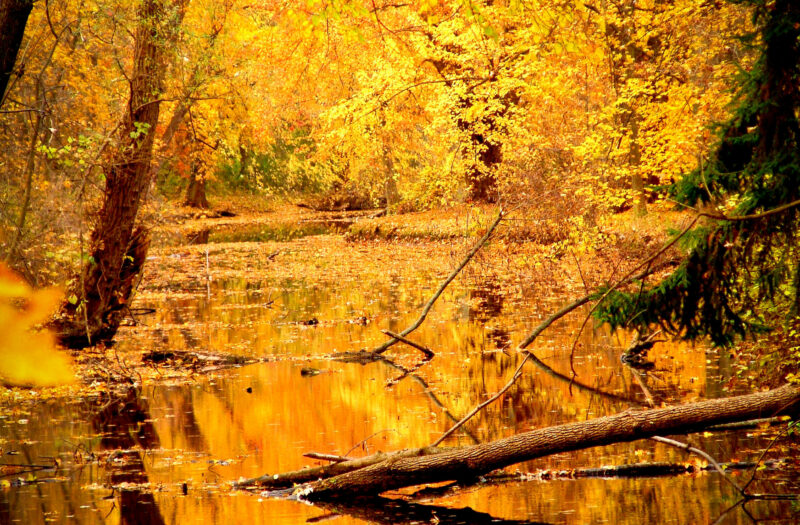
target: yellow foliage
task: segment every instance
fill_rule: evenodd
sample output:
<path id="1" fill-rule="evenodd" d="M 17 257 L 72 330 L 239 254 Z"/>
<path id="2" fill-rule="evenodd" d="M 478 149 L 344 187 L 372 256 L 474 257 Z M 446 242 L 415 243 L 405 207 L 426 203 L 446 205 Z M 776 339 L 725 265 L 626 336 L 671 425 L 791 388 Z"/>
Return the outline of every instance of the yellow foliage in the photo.
<path id="1" fill-rule="evenodd" d="M 3 265 L 0 265 L 0 331 L 3 335 L 0 345 L 0 381 L 8 385 L 27 386 L 51 386 L 74 382 L 74 377 L 68 357 L 57 350 L 53 334 L 47 331 L 31 331 L 32 327 L 46 319 L 60 299 L 62 293 L 54 288 L 38 291 L 34 291 Z"/>

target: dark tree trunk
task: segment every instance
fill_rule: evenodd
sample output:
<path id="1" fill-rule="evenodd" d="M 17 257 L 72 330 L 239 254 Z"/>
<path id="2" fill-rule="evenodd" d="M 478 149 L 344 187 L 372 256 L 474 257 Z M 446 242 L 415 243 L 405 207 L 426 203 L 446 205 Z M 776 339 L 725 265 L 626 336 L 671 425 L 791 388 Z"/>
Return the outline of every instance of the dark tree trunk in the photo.
<path id="1" fill-rule="evenodd" d="M 5 99 L 5 94 L 11 77 L 14 71 L 14 67 L 23 36 L 27 21 L 33 6 L 33 0 L 0 0 L 0 105 Z"/>
<path id="2" fill-rule="evenodd" d="M 500 144 L 488 141 L 481 134 L 473 133 L 471 137 L 472 147 L 478 150 L 478 154 L 469 165 L 466 174 L 466 181 L 469 187 L 469 200 L 479 202 L 496 202 L 498 197 L 497 181 L 494 170 L 502 161 L 502 149 Z"/>
<path id="3" fill-rule="evenodd" d="M 198 177 L 195 169 L 192 169 L 183 205 L 196 208 L 207 209 L 210 207 L 206 194 L 206 181 L 204 177 Z"/>
<path id="4" fill-rule="evenodd" d="M 152 178 L 150 167 L 155 131 L 159 116 L 159 105 L 165 68 L 163 62 L 166 44 L 174 28 L 169 25 L 162 0 L 143 0 L 138 11 L 139 24 L 135 35 L 134 64 L 130 82 L 130 99 L 120 127 L 119 144 L 108 160 L 105 171 L 106 181 L 103 203 L 90 237 L 89 258 L 80 275 L 75 278 L 65 301 L 53 324 L 62 343 L 71 347 L 79 348 L 112 338 L 120 323 L 124 308 L 130 299 L 143 265 L 149 244 L 149 235 L 143 227 L 136 227 L 138 211 L 144 199 Z"/>
<path id="5" fill-rule="evenodd" d="M 470 133 L 470 145 L 465 153 L 473 155 L 466 171 L 466 179 L 469 189 L 468 199 L 477 202 L 496 202 L 499 197 L 498 182 L 496 176 L 496 170 L 503 161 L 503 154 L 502 143 L 498 142 L 497 138 L 500 133 L 506 131 L 506 127 L 501 123 L 503 118 L 520 103 L 520 96 L 516 91 L 512 91 L 500 98 L 500 109 L 482 116 L 479 128 L 486 131 L 476 131 L 476 124 L 459 118 L 458 125 L 460 129 Z M 462 111 L 473 105 L 469 98 L 462 98 L 461 103 Z"/>
<path id="6" fill-rule="evenodd" d="M 658 435 L 681 434 L 700 430 L 714 425 L 788 413 L 797 414 L 800 401 L 800 387 L 788 385 L 774 390 L 730 398 L 711 400 L 655 410 L 630 410 L 612 416 L 536 430 L 488 443 L 448 450 L 431 454 L 431 449 L 420 449 L 419 455 L 402 455 L 312 484 L 313 491 L 306 497 L 313 499 L 351 498 L 355 495 L 375 494 L 408 486 L 446 481 L 471 479 L 499 468 L 549 455 L 616 443 L 633 441 Z"/>

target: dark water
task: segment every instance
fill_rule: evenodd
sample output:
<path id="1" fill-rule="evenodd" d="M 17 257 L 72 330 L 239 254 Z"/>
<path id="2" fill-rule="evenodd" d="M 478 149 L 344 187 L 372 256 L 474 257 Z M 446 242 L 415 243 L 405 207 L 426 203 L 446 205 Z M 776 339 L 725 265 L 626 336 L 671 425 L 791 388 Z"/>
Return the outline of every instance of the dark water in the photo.
<path id="1" fill-rule="evenodd" d="M 502 387 L 521 358 L 509 348 L 566 299 L 538 290 L 500 286 L 489 277 L 473 274 L 454 283 L 413 338 L 437 354 L 426 364 L 417 350 L 395 345 L 383 362 L 360 364 L 335 360 L 337 354 L 375 346 L 386 339 L 380 329 L 400 331 L 414 320 L 419 310 L 461 252 L 444 245 L 347 243 L 337 236 L 305 237 L 288 240 L 172 247 L 155 252 L 135 308 L 156 310 L 139 316 L 140 325 L 122 330 L 115 353 L 131 361 L 148 350 L 196 350 L 268 359 L 264 362 L 180 380 L 168 377 L 128 392 L 104 393 L 82 401 L 51 400 L 34 405 L 30 414 L 5 413 L 0 428 L 5 463 L 50 465 L 56 457 L 62 467 L 29 473 L 7 475 L 0 496 L 0 523 L 298 523 L 331 520 L 336 523 L 714 523 L 751 523 L 751 518 L 797 519 L 790 503 L 753 503 L 727 511 L 738 499 L 716 473 L 637 479 L 565 479 L 487 484 L 408 503 L 383 501 L 355 508 L 314 506 L 230 490 L 230 481 L 316 464 L 301 455 L 309 451 L 353 456 L 429 444 L 471 408 Z M 527 430 L 615 413 L 646 401 L 634 372 L 620 363 L 619 354 L 629 339 L 590 329 L 580 338 L 573 364 L 579 376 L 572 386 L 559 375 L 570 371 L 569 352 L 583 317 L 578 315 L 547 332 L 535 348 L 545 367 L 531 365 L 516 387 L 446 443 L 454 445 L 494 439 Z M 685 345 L 663 344 L 652 353 L 655 368 L 639 378 L 659 401 L 668 402 L 726 395 L 721 386 L 733 373 L 725 355 Z M 697 460 L 676 449 L 646 440 L 545 458 L 510 469 L 531 472 L 654 461 L 692 463 Z M 753 431 L 695 435 L 688 439 L 722 461 L 752 461 L 775 433 Z M 765 471 L 759 491 L 785 491 L 787 481 Z M 748 473 L 733 473 L 737 481 L 747 480 Z"/>

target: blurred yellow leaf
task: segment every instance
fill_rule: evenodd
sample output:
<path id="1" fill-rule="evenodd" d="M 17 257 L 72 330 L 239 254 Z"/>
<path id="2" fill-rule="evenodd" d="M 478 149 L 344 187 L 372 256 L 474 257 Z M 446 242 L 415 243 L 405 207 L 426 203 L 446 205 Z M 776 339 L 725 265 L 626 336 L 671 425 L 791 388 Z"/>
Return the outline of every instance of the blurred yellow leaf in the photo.
<path id="1" fill-rule="evenodd" d="M 72 383 L 75 379 L 68 356 L 58 351 L 53 333 L 45 330 L 35 332 L 31 328 L 46 319 L 58 303 L 62 293 L 54 288 L 37 291 L 33 290 L 7 268 L 0 264 L 0 334 L 4 334 L 0 342 L 0 381 L 7 384 L 22 386 L 51 386 Z"/>

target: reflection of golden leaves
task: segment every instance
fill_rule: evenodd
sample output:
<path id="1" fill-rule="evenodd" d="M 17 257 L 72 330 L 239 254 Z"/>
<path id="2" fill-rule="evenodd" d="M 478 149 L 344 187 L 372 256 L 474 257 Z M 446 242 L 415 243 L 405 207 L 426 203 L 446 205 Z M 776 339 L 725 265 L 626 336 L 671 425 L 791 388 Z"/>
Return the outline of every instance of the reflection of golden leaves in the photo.
<path id="1" fill-rule="evenodd" d="M 4 266 L 0 265 L 0 333 L 4 334 L 0 347 L 0 380 L 6 384 L 30 386 L 51 386 L 73 382 L 74 378 L 68 357 L 56 349 L 54 335 L 47 331 L 32 331 L 31 327 L 46 320 L 57 304 L 61 296 L 61 291 L 52 288 L 35 292 Z"/>

